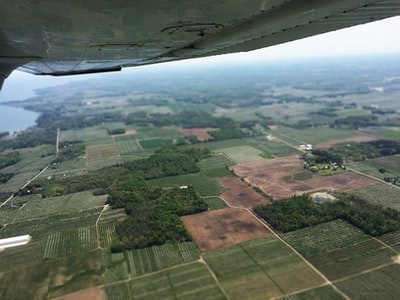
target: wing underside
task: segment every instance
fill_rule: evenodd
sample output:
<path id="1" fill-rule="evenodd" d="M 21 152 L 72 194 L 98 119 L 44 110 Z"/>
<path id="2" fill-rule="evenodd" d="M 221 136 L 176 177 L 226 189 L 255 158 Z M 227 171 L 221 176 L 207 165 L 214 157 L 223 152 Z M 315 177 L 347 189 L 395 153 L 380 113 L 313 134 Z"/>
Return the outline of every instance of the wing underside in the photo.
<path id="1" fill-rule="evenodd" d="M 188 1 L 179 0 L 175 1 L 155 0 L 151 1 L 107 0 L 76 0 L 64 1 L 60 0 L 44 1 L 17 0 L 0 3 L 0 79 L 7 77 L 12 70 L 18 67 L 27 72 L 44 75 L 65 75 L 119 70 L 124 67 L 137 66 L 177 60 L 253 50 L 322 33 L 398 15 L 400 11 L 400 1 L 311 0 L 305 1 L 276 0 Z"/>

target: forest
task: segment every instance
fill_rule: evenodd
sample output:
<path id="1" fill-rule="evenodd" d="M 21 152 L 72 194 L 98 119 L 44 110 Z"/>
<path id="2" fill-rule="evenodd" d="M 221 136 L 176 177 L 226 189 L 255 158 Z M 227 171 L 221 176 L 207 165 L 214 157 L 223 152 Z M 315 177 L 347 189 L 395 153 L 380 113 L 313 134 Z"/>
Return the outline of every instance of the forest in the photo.
<path id="1" fill-rule="evenodd" d="M 339 219 L 344 220 L 359 228 L 366 233 L 375 236 L 379 236 L 389 232 L 393 232 L 400 229 L 400 212 L 390 208 L 385 208 L 379 205 L 373 204 L 355 195 L 342 193 L 338 195 L 336 200 L 319 203 L 315 203 L 310 196 L 305 194 L 274 202 L 270 205 L 260 205 L 254 207 L 254 211 L 262 218 L 278 230 L 282 232 L 286 232 Z"/>
<path id="2" fill-rule="evenodd" d="M 139 178 L 135 178 L 139 185 L 132 184 L 109 194 L 107 201 L 112 207 L 124 208 L 129 217 L 117 225 L 117 230 L 119 238 L 114 240 L 111 251 L 116 252 L 137 248 L 143 248 L 155 245 L 161 245 L 167 242 L 179 242 L 192 240 L 179 217 L 186 215 L 198 213 L 207 210 L 207 205 L 196 193 L 192 187 L 175 188 L 164 190 L 157 188 L 152 188 L 146 187 L 145 182 Z"/>

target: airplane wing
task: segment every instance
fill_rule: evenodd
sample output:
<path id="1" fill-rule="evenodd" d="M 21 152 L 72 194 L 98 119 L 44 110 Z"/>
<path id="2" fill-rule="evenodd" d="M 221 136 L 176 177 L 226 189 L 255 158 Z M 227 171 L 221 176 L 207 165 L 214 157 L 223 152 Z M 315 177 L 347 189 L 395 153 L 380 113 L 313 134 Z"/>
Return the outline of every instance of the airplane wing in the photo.
<path id="1" fill-rule="evenodd" d="M 253 50 L 359 24 L 366 23 L 400 14 L 400 0 L 306 0 L 203 0 L 193 1 L 177 0 L 173 1 L 163 0 L 68 0 L 15 0 L 0 2 L 0 84 L 15 68 L 38 75 L 66 75 L 119 70 L 124 67 L 137 66 L 162 62 Z"/>

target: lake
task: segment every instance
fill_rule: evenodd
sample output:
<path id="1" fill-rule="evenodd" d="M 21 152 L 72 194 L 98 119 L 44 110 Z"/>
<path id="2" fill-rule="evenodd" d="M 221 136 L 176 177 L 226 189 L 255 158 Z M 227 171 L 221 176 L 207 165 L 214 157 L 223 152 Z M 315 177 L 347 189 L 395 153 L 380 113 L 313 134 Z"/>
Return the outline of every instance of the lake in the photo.
<path id="1" fill-rule="evenodd" d="M 26 129 L 31 126 L 35 126 L 35 122 L 39 115 L 38 113 L 30 111 L 25 110 L 21 108 L 12 107 L 8 106 L 0 105 L 0 132 L 8 131 L 11 135 L 15 131 L 20 131 Z"/>

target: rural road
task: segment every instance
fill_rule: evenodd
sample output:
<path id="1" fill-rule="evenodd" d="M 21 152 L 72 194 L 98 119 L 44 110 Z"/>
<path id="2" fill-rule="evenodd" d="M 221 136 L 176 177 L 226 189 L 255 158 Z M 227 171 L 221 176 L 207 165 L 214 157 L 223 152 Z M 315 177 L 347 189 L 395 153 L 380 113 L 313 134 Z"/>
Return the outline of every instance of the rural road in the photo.
<path id="1" fill-rule="evenodd" d="M 23 189 L 42 174 L 51 166 L 51 161 L 46 167 L 41 170 L 35 175 L 31 178 L 24 184 L 19 188 L 19 190 Z M 60 130 L 58 127 L 57 131 L 56 148 L 56 158 L 58 157 L 59 151 Z M 8 202 L 14 198 L 14 193 L 2 203 L 0 204 L 0 208 L 7 204 Z"/>

